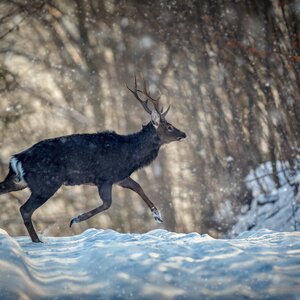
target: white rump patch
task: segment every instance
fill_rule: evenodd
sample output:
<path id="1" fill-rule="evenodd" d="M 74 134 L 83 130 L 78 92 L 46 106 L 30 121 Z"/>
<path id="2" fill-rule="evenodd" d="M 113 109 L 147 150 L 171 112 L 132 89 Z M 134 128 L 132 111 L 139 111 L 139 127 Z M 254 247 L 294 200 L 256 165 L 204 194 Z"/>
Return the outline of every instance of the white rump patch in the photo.
<path id="1" fill-rule="evenodd" d="M 25 173 L 21 162 L 15 157 L 13 156 L 10 161 L 10 164 L 12 169 L 15 173 L 18 179 L 18 181 L 25 181 L 24 178 Z"/>

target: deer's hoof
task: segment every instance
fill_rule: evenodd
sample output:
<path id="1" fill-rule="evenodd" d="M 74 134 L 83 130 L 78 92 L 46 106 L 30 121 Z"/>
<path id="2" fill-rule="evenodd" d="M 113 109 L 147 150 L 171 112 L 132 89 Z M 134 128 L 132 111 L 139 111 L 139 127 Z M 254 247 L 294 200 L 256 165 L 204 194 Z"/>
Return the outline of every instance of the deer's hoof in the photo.
<path id="1" fill-rule="evenodd" d="M 156 208 L 152 210 L 152 213 L 154 218 L 157 223 L 162 223 L 163 221 L 159 212 Z"/>
<path id="2" fill-rule="evenodd" d="M 44 243 L 38 238 L 31 241 L 34 243 Z"/>
<path id="3" fill-rule="evenodd" d="M 78 217 L 76 217 L 72 219 L 69 226 L 71 227 L 72 225 L 78 223 Z"/>

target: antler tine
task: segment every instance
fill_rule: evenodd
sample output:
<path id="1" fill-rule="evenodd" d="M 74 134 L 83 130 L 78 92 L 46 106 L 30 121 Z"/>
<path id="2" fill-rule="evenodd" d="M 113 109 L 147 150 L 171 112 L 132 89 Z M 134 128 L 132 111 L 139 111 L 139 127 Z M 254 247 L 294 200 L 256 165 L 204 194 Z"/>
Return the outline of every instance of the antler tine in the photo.
<path id="1" fill-rule="evenodd" d="M 150 114 L 151 116 L 151 112 L 152 113 L 147 104 L 148 104 L 148 99 L 146 100 L 141 99 L 138 94 L 138 92 L 143 92 L 137 88 L 137 84 L 136 75 L 135 77 L 135 85 L 134 90 L 130 89 L 126 83 L 126 86 L 132 93 L 141 104 L 146 112 Z"/>
<path id="2" fill-rule="evenodd" d="M 167 114 L 171 106 L 170 104 L 167 109 L 166 109 L 164 113 L 162 109 L 161 111 L 161 117 L 165 118 L 165 117 Z"/>
<path id="3" fill-rule="evenodd" d="M 151 93 L 147 91 L 147 88 L 145 80 L 144 79 L 143 86 L 143 92 L 151 101 L 154 107 L 159 114 L 160 112 L 159 104 L 159 100 L 161 96 L 160 94 L 157 99 L 152 98 L 150 94 Z"/>

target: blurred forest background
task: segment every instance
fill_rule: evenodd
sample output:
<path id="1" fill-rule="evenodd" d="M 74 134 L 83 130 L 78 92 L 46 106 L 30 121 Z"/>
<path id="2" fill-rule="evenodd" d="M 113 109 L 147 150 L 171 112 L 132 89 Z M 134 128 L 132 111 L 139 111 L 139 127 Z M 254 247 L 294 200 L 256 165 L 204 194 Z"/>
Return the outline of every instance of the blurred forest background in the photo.
<path id="1" fill-rule="evenodd" d="M 42 1 L 0 0 L 0 170 L 1 180 L 6 175 L 10 156 L 43 139 L 72 133 L 114 130 L 122 134 L 136 132 L 150 119 L 124 85 L 133 86 L 135 74 L 146 79 L 152 92 L 161 91 L 163 105 L 171 104 L 168 120 L 189 135 L 185 141 L 164 146 L 157 160 L 150 166 L 137 172 L 133 177 L 138 180 L 150 198 L 161 211 L 164 221 L 161 225 L 156 224 L 144 202 L 135 193 L 115 187 L 113 191 L 113 205 L 109 210 L 69 229 L 68 224 L 74 216 L 98 206 L 99 200 L 96 188 L 88 186 L 64 187 L 34 215 L 37 229 L 47 235 L 68 235 L 78 233 L 90 227 L 109 228 L 124 232 L 142 232 L 157 228 L 183 232 L 192 231 L 220 236 L 231 227 L 242 205 L 252 199 L 245 186 L 244 178 L 250 170 L 267 161 L 272 161 L 272 176 L 279 186 L 275 161 L 289 161 L 291 167 L 297 169 L 296 159 L 299 154 L 300 126 L 300 2 L 285 0 L 224 0 L 218 1 L 204 0 L 168 1 L 108 0 Z M 27 235 L 18 208 L 29 197 L 29 190 L 0 196 L 0 227 L 14 235 Z"/>

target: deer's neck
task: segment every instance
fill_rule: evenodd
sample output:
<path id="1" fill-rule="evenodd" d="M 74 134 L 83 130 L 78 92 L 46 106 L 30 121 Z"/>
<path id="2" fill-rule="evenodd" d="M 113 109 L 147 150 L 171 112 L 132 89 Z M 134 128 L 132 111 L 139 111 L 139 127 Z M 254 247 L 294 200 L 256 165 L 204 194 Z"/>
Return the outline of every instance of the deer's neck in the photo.
<path id="1" fill-rule="evenodd" d="M 133 149 L 131 157 L 135 165 L 135 169 L 140 168 L 149 164 L 157 157 L 159 151 L 160 145 L 160 141 L 155 129 L 151 122 L 144 126 L 143 126 L 142 130 L 137 133 L 133 135 L 134 140 L 133 145 Z"/>

